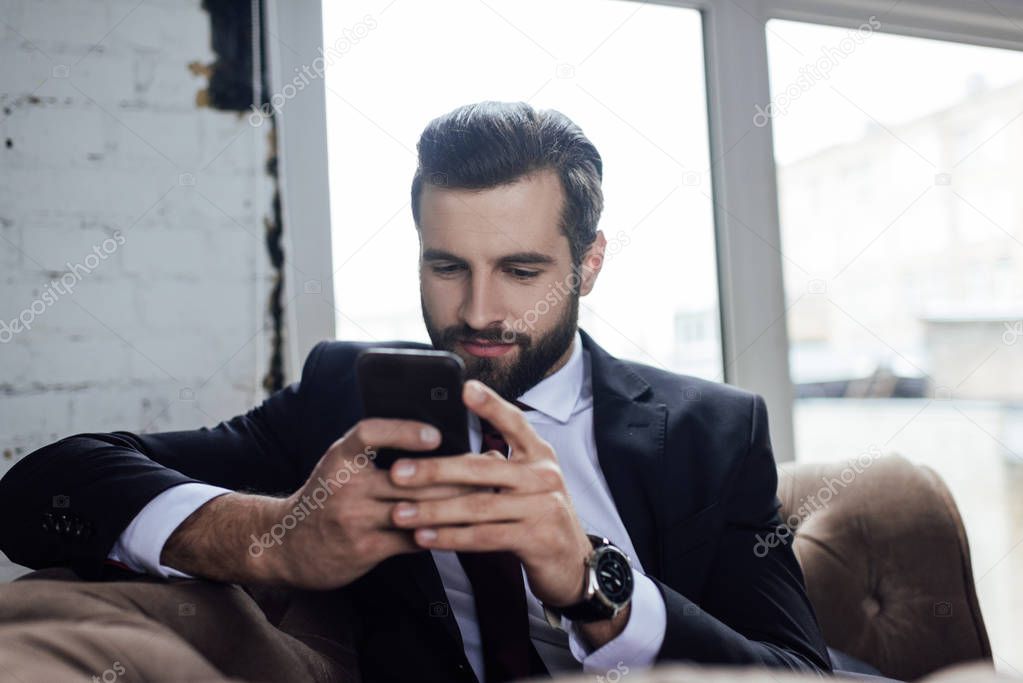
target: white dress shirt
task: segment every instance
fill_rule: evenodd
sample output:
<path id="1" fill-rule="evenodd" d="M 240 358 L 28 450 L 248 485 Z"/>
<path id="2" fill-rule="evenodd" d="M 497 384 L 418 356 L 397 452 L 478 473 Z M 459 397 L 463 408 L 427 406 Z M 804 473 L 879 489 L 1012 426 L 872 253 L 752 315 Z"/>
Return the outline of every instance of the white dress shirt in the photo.
<path id="1" fill-rule="evenodd" d="M 568 635 L 548 626 L 540 603 L 526 585 L 531 639 L 551 673 L 574 668 L 602 675 L 623 667 L 634 669 L 652 665 L 663 641 L 666 627 L 666 608 L 660 592 L 643 571 L 628 533 L 616 509 L 598 461 L 593 426 L 593 403 L 589 353 L 584 349 L 578 331 L 567 364 L 520 396 L 519 400 L 535 409 L 524 414 L 538 435 L 554 447 L 573 506 L 585 532 L 607 537 L 627 554 L 632 562 L 635 585 L 630 616 L 622 633 L 595 651 L 588 647 L 575 626 L 567 618 L 561 621 Z M 166 577 L 187 577 L 188 575 L 159 563 L 162 547 L 174 529 L 198 507 L 229 489 L 189 482 L 172 487 L 149 501 L 124 531 L 108 556 L 134 569 Z M 485 683 L 480 635 L 470 583 L 454 552 L 434 550 L 432 554 L 441 577 L 448 600 L 461 633 L 467 658 L 479 680 Z M 478 418 L 470 412 L 470 445 L 478 453 L 482 441 Z"/>

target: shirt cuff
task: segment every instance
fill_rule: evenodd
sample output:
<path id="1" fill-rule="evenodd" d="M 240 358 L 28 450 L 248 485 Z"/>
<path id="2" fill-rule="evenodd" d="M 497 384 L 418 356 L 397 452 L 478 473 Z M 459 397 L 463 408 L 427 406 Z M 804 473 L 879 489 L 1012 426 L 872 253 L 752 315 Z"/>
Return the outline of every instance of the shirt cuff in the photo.
<path id="1" fill-rule="evenodd" d="M 192 578 L 192 576 L 160 563 L 160 556 L 167 540 L 182 522 L 200 507 L 213 498 L 233 491 L 220 487 L 192 482 L 176 485 L 162 492 L 146 504 L 122 533 L 108 555 L 108 559 L 120 562 L 137 572 L 149 573 L 167 578 L 173 577 Z"/>
<path id="2" fill-rule="evenodd" d="M 623 667 L 648 667 L 654 664 L 663 642 L 666 629 L 666 608 L 663 597 L 653 581 L 633 568 L 634 587 L 629 618 L 623 631 L 616 637 L 595 650 L 591 649 L 576 624 L 563 617 L 562 622 L 568 634 L 571 653 L 582 665 L 585 672 L 607 675 L 607 672 Z"/>

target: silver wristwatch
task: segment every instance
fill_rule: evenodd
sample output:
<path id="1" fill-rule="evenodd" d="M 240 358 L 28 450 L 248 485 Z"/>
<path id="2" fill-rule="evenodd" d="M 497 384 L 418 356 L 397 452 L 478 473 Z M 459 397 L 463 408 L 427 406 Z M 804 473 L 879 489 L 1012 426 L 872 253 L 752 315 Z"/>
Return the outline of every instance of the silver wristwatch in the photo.
<path id="1" fill-rule="evenodd" d="M 546 618 L 553 627 L 560 628 L 562 616 L 576 622 L 586 623 L 611 619 L 630 603 L 634 586 L 633 574 L 630 561 L 627 555 L 605 538 L 593 535 L 587 535 L 593 547 L 592 551 L 585 561 L 583 596 L 581 600 L 573 605 L 558 607 L 543 605 Z"/>

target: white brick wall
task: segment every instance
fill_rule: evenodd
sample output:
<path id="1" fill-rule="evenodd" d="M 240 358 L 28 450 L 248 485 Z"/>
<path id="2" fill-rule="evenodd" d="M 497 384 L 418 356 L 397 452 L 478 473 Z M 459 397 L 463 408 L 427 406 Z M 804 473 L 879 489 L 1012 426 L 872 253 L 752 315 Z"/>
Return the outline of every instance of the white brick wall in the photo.
<path id="1" fill-rule="evenodd" d="M 209 19 L 197 0 L 123 0 L 0 0 L 0 254 L 0 321 L 9 322 L 42 298 L 51 283 L 67 273 L 67 264 L 95 265 L 68 293 L 60 294 L 33 318 L 31 329 L 0 337 L 0 467 L 0 474 L 33 449 L 74 432 L 120 429 L 154 431 L 209 425 L 247 409 L 260 400 L 270 344 L 265 310 L 271 272 L 262 236 L 272 188 L 264 171 L 268 148 L 267 129 L 253 129 L 243 115 L 196 108 L 195 95 L 206 83 L 188 71 L 189 62 L 211 63 Z M 0 556 L 0 579 L 20 571 Z"/>

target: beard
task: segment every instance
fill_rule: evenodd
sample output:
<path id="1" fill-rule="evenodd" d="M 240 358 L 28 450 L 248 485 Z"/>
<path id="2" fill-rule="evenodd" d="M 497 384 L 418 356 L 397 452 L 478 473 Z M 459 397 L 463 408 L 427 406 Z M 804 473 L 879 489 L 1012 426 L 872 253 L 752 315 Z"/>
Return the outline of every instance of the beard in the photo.
<path id="1" fill-rule="evenodd" d="M 421 303 L 424 322 L 434 348 L 455 353 L 464 361 L 466 369 L 466 379 L 476 379 L 486 384 L 506 400 L 513 401 L 545 378 L 548 372 L 565 353 L 571 344 L 576 332 L 578 320 L 579 295 L 570 293 L 564 300 L 563 313 L 550 331 L 541 335 L 514 332 L 504 328 L 489 328 L 485 330 L 475 330 L 465 325 L 457 325 L 441 329 L 434 324 L 421 297 Z M 459 340 L 512 343 L 519 347 L 516 361 L 507 360 L 512 351 L 501 356 L 489 358 L 463 355 L 456 350 Z"/>

